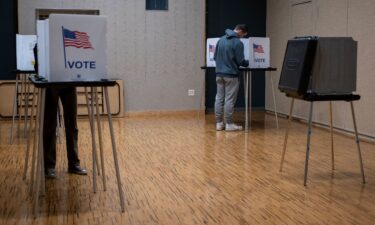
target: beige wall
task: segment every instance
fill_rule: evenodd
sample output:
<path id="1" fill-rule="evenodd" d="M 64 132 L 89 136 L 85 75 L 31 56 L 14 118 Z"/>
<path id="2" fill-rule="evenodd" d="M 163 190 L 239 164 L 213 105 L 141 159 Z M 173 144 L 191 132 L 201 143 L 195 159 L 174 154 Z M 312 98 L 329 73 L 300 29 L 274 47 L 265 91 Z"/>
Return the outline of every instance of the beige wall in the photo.
<path id="1" fill-rule="evenodd" d="M 375 0 L 312 0 L 308 9 L 299 9 L 308 11 L 308 21 L 304 24 L 312 23 L 312 33 L 303 33 L 303 35 L 330 36 L 352 36 L 358 43 L 357 93 L 361 95 L 361 100 L 355 103 L 356 116 L 359 130 L 362 134 L 375 136 L 375 121 L 374 117 L 375 113 L 375 77 L 374 73 L 375 69 Z M 300 29 L 298 27 L 299 23 L 303 23 L 303 19 L 293 23 L 293 19 L 298 16 L 299 11 L 292 7 L 292 3 L 307 2 L 299 0 L 267 0 L 267 35 L 271 40 L 271 64 L 279 69 L 274 76 L 274 81 L 277 85 L 279 77 L 286 46 L 287 40 L 299 34 Z M 353 123 L 351 117 L 350 104 L 342 102 L 335 102 L 333 105 L 334 126 L 349 130 L 353 130 Z M 314 108 L 313 121 L 328 124 L 329 114 L 328 102 L 314 103 Z M 280 92 L 276 91 L 276 95 L 278 111 L 287 114 L 290 106 L 290 99 Z M 294 116 L 300 117 L 306 119 L 308 114 L 308 103 L 296 100 Z M 271 85 L 269 76 L 267 76 L 266 85 L 266 109 L 270 110 L 274 110 L 272 98 Z"/>
<path id="2" fill-rule="evenodd" d="M 205 0 L 169 0 L 169 11 L 145 11 L 145 0 L 112 0 L 108 1 L 98 0 L 18 0 L 19 14 L 19 33 L 24 34 L 35 34 L 35 8 L 100 9 L 100 14 L 108 16 L 108 62 L 109 76 L 124 79 L 125 101 L 125 111 L 183 110 L 200 108 L 200 99 L 204 77 L 204 72 L 199 68 L 204 62 Z M 188 97 L 188 89 L 195 89 L 195 96 Z"/>

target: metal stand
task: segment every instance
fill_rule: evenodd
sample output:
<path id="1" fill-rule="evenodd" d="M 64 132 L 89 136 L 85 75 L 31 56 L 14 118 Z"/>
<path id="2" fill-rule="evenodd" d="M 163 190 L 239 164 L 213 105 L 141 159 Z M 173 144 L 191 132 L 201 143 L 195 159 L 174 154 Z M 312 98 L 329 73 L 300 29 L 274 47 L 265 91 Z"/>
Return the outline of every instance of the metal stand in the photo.
<path id="1" fill-rule="evenodd" d="M 307 137 L 306 154 L 305 165 L 304 182 L 304 186 L 306 186 L 307 179 L 308 167 L 309 158 L 310 148 L 311 134 L 312 120 L 313 106 L 313 102 L 310 102 L 310 109 L 308 125 Z"/>
<path id="2" fill-rule="evenodd" d="M 45 189 L 44 165 L 43 142 L 43 126 L 44 120 L 45 96 L 46 90 L 42 85 L 42 88 L 39 87 L 38 101 L 37 116 L 34 125 L 35 127 L 31 174 L 30 193 L 35 193 L 34 200 L 34 217 L 36 217 L 39 209 L 39 195 L 45 195 Z M 98 94 L 96 86 L 91 86 L 91 97 L 90 108 L 88 98 L 87 90 L 85 87 L 86 98 L 86 102 L 88 109 L 92 139 L 93 150 L 92 154 L 93 160 L 93 185 L 94 193 L 96 193 L 96 171 L 99 175 L 100 168 L 96 151 L 95 126 L 94 120 L 96 116 L 98 127 L 98 131 L 100 150 L 101 169 L 103 176 L 103 186 L 106 191 L 106 179 L 104 165 L 103 141 L 102 137 L 100 115 L 98 103 Z M 122 190 L 122 186 L 118 160 L 115 140 L 114 135 L 110 105 L 108 94 L 107 86 L 104 86 L 105 102 L 107 110 L 109 127 L 110 131 L 112 147 L 119 195 L 121 210 L 123 213 L 125 210 L 124 195 Z M 32 122 L 30 121 L 27 151 L 25 162 L 24 175 L 25 179 L 27 171 L 29 156 L 30 141 L 32 128 Z M 37 132 L 39 135 L 39 141 L 36 140 Z M 36 144 L 38 144 L 38 151 L 36 151 Z M 35 97 L 36 91 L 36 87 L 33 94 Z M 101 86 L 99 81 L 99 84 L 95 84 L 93 85 Z M 32 104 L 34 107 L 34 99 Z M 35 176 L 35 183 L 34 180 L 34 174 Z M 33 108 L 32 113 L 33 115 Z"/>
<path id="3" fill-rule="evenodd" d="M 273 81 L 272 75 L 270 75 L 271 88 L 273 97 L 274 109 L 275 116 L 277 129 L 279 128 L 278 116 L 276 102 L 275 91 Z"/>
<path id="4" fill-rule="evenodd" d="M 353 102 L 349 102 L 351 103 L 351 110 L 352 114 L 353 122 L 355 133 L 355 139 L 358 151 L 359 157 L 360 166 L 362 178 L 363 183 L 367 182 L 365 180 L 365 178 L 363 164 L 361 151 L 360 146 L 360 142 L 357 129 L 357 125 L 356 122 L 354 109 Z"/>
<path id="5" fill-rule="evenodd" d="M 310 150 L 311 134 L 312 125 L 313 103 L 315 101 L 310 101 L 310 108 L 308 124 L 307 138 L 306 153 L 305 165 L 304 178 L 304 186 L 308 185 L 307 184 L 308 167 Z M 354 110 L 353 101 L 350 101 L 353 121 L 355 133 L 355 139 L 358 151 L 359 157 L 360 166 L 362 178 L 363 183 L 365 183 L 365 178 L 362 158 L 359 139 L 358 134 L 356 122 Z M 290 124 L 292 118 L 292 114 L 294 102 L 294 97 L 291 102 L 289 117 L 287 128 L 285 136 L 283 150 L 281 158 L 280 168 L 279 171 L 281 172 L 282 171 L 284 159 L 286 151 L 286 147 L 287 143 Z M 332 103 L 330 100 L 330 129 L 331 143 L 332 165 L 332 170 L 334 170 L 335 169 L 334 164 L 334 155 L 333 132 L 333 126 L 332 107 Z"/>
<path id="6" fill-rule="evenodd" d="M 107 111 L 108 119 L 110 130 L 111 136 L 112 148 L 115 166 L 116 172 L 117 181 L 119 194 L 120 199 L 120 203 L 122 211 L 123 212 L 125 211 L 124 204 L 124 198 L 122 188 L 121 179 L 120 175 L 119 166 L 118 162 L 116 145 L 114 137 L 114 133 L 113 129 L 112 118 L 110 107 L 110 103 L 108 95 L 108 88 L 106 87 L 104 87 L 105 99 L 106 100 L 105 102 L 107 107 Z"/>
<path id="7" fill-rule="evenodd" d="M 34 129 L 36 134 L 36 131 L 35 126 L 36 122 L 35 121 L 34 124 L 34 128 L 32 125 L 33 118 L 34 116 L 34 108 L 36 92 L 36 90 L 34 87 L 33 95 L 32 99 L 31 112 L 29 123 L 29 128 L 27 138 L 27 148 L 24 167 L 23 179 L 26 179 L 26 177 L 28 166 L 29 159 L 30 147 L 30 142 L 32 130 Z M 34 155 L 34 150 L 33 153 Z M 36 121 L 36 119 L 34 120 Z"/>
<path id="8" fill-rule="evenodd" d="M 103 185 L 104 191 L 106 191 L 106 179 L 104 163 L 103 143 L 102 138 L 100 114 L 98 103 L 99 102 L 98 95 L 97 87 L 94 87 L 94 93 L 96 109 L 96 115 L 98 131 L 99 141 L 99 145 L 101 164 L 102 173 Z"/>
<path id="9" fill-rule="evenodd" d="M 12 124 L 11 129 L 10 139 L 10 143 L 12 146 L 13 142 L 13 131 L 15 123 L 16 117 L 18 114 L 18 126 L 20 126 L 22 115 L 23 113 L 24 119 L 24 137 L 26 137 L 27 131 L 27 125 L 28 109 L 29 99 L 30 87 L 30 83 L 28 80 L 29 77 L 32 73 L 32 71 L 23 71 L 21 72 L 17 72 L 16 75 L 16 80 L 14 96 L 13 101 Z M 23 106 L 24 106 L 24 110 L 21 110 Z"/>
<path id="10" fill-rule="evenodd" d="M 331 150 L 332 166 L 332 170 L 335 170 L 334 159 L 334 150 L 333 133 L 333 124 L 332 107 L 332 101 L 329 102 L 330 114 L 330 128 L 331 144 Z"/>
<path id="11" fill-rule="evenodd" d="M 250 121 L 251 123 L 251 114 L 249 116 L 249 110 L 250 112 L 251 113 L 251 91 L 249 90 L 251 87 L 251 81 L 252 75 L 250 71 L 246 70 L 245 72 L 244 70 L 244 75 L 243 77 L 244 81 L 245 99 L 245 132 L 248 132 L 249 122 Z"/>
<path id="12" fill-rule="evenodd" d="M 285 135 L 283 149 L 281 161 L 279 171 L 282 172 L 283 164 L 286 151 L 287 141 L 288 141 L 288 137 L 290 126 L 292 119 L 292 113 L 294 104 L 294 100 L 296 99 L 292 98 L 291 103 L 289 114 L 289 117 L 287 127 L 286 133 Z"/>
<path id="13" fill-rule="evenodd" d="M 94 121 L 94 116 L 93 107 L 92 107 L 94 104 L 97 105 L 97 100 L 95 99 L 93 99 L 93 95 L 92 88 L 90 89 L 91 93 L 90 96 L 91 102 L 89 99 L 88 94 L 87 87 L 85 87 L 85 92 L 87 111 L 88 109 L 89 122 L 91 131 L 92 139 L 92 144 L 93 152 L 95 155 L 93 158 L 94 161 L 95 159 L 95 163 L 93 163 L 93 169 L 96 163 L 96 170 L 99 176 L 100 176 L 100 167 L 97 159 L 98 159 L 97 155 L 96 146 L 95 128 Z M 96 191 L 96 188 L 94 188 L 94 191 Z M 92 174 L 95 175 L 97 174 Z M 96 177 L 95 180 L 96 182 Z"/>
<path id="14" fill-rule="evenodd" d="M 251 96 L 252 76 L 252 70 L 245 69 L 247 70 L 243 70 L 243 74 L 245 101 L 245 132 L 248 132 L 249 128 L 249 123 L 251 123 L 251 111 L 252 105 Z M 276 124 L 277 128 L 279 128 L 278 117 L 276 104 L 276 100 L 273 82 L 272 75 L 271 77 L 271 83 L 273 99 L 276 120 Z M 261 70 L 260 68 L 260 71 L 266 71 L 268 70 Z M 270 70 L 269 71 L 273 71 L 271 70 Z"/>
<path id="15" fill-rule="evenodd" d="M 44 196 L 45 190 L 45 185 L 40 185 L 45 183 L 44 182 L 44 156 L 43 151 L 44 153 L 43 146 L 43 136 L 44 118 L 45 96 L 45 92 L 47 91 L 43 87 L 40 91 L 40 97 L 38 100 L 39 104 L 39 108 L 38 110 L 40 114 L 39 119 L 39 134 L 38 149 L 36 171 L 36 180 L 35 189 L 34 194 L 35 192 L 34 207 L 34 218 L 36 218 L 38 207 L 39 209 L 39 196 L 40 186 L 42 186 L 42 193 Z"/>

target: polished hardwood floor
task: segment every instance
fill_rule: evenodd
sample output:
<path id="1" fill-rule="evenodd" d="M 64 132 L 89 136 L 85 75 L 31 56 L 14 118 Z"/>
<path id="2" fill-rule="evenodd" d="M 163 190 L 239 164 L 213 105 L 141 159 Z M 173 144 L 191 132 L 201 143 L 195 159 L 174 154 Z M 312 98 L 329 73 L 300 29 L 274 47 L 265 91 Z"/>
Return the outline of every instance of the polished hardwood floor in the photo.
<path id="1" fill-rule="evenodd" d="M 330 136 L 328 130 L 313 127 L 308 183 L 307 188 L 303 186 L 306 134 L 306 125 L 298 122 L 293 122 L 289 137 L 283 172 L 278 172 L 287 120 L 280 119 L 280 129 L 276 128 L 274 116 L 262 113 L 255 113 L 250 133 L 236 132 L 215 132 L 213 115 L 201 116 L 193 115 L 143 116 L 115 119 L 114 124 L 118 149 L 121 175 L 125 197 L 125 212 L 121 214 L 109 138 L 105 138 L 105 155 L 108 190 L 104 192 L 100 177 L 98 177 L 98 191 L 94 195 L 92 187 L 91 139 L 89 133 L 89 125 L 87 120 L 79 120 L 79 152 L 82 165 L 90 171 L 88 176 L 71 175 L 66 172 L 67 168 L 66 153 L 64 144 L 58 144 L 57 179 L 46 181 L 46 196 L 40 198 L 40 209 L 37 219 L 33 218 L 32 200 L 28 193 L 29 178 L 22 180 L 23 164 L 25 153 L 25 139 L 16 136 L 13 146 L 9 144 L 10 121 L 0 121 L 0 224 L 9 225 L 40 224 L 57 224 L 97 225 L 126 224 L 138 225 L 155 224 L 167 225 L 210 224 L 246 225 L 257 224 L 375 224 L 375 144 L 370 142 L 361 142 L 367 183 L 363 186 L 361 178 L 357 150 L 353 138 L 335 133 L 336 171 L 331 170 Z M 109 135 L 107 124 L 103 123 L 102 131 L 106 137 Z M 245 120 L 240 113 L 235 119 L 241 123 Z"/>

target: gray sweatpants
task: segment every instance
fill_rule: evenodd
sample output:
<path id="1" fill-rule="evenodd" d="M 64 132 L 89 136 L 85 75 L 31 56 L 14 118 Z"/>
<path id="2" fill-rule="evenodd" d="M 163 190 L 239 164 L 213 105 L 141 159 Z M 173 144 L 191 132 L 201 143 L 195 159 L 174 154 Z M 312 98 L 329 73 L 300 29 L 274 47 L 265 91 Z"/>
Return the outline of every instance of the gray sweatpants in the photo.
<path id="1" fill-rule="evenodd" d="M 224 117 L 224 122 L 228 124 L 234 123 L 233 122 L 233 118 L 234 106 L 236 102 L 239 88 L 239 78 L 217 77 L 216 78 L 217 88 L 217 92 L 215 100 L 215 113 L 216 121 L 217 123 L 222 122 L 223 122 L 223 115 Z"/>

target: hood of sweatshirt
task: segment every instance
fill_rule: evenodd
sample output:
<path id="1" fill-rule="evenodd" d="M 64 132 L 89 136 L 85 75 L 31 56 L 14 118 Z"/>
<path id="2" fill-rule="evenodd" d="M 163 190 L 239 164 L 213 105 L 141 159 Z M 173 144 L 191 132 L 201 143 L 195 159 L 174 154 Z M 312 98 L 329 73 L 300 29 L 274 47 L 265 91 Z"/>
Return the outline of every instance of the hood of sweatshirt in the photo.
<path id="1" fill-rule="evenodd" d="M 237 33 L 232 30 L 228 29 L 226 29 L 225 32 L 226 38 L 229 39 L 235 37 L 237 37 L 238 39 L 238 37 Z"/>

